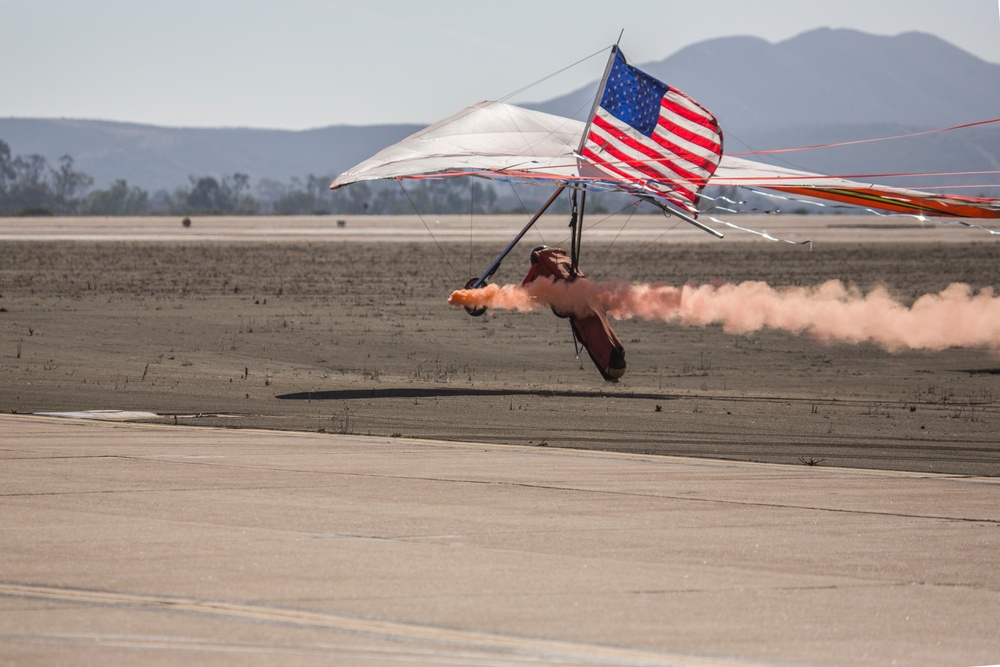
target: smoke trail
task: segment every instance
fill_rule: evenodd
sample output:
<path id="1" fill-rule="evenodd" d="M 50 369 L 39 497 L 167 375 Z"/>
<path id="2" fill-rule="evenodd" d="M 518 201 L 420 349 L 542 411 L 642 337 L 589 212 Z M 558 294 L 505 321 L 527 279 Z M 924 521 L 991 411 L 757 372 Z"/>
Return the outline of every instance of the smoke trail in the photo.
<path id="1" fill-rule="evenodd" d="M 893 298 L 885 288 L 878 287 L 866 293 L 834 279 L 812 287 L 774 288 L 762 282 L 678 287 L 652 284 L 596 283 L 583 279 L 570 283 L 539 278 L 525 287 L 510 285 L 455 291 L 448 302 L 460 306 L 487 306 L 501 309 L 527 311 L 547 305 L 562 313 L 582 312 L 598 304 L 613 318 L 670 322 L 688 326 L 721 325 L 726 333 L 745 334 L 766 328 L 807 335 L 821 341 L 854 343 L 871 342 L 891 352 L 906 349 L 942 350 L 951 347 L 977 347 L 1000 348 L 1000 297 L 995 297 L 990 287 L 976 293 L 967 284 L 955 283 L 936 294 L 925 294 L 908 306 Z"/>

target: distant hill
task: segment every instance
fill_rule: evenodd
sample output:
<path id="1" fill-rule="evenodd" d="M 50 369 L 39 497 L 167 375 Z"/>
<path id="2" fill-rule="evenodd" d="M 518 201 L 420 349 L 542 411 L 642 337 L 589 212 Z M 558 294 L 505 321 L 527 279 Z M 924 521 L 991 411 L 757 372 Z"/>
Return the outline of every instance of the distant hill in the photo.
<path id="1" fill-rule="evenodd" d="M 242 128 L 175 128 L 105 121 L 58 119 L 9 119 L 0 119 L 0 139 L 6 141 L 15 155 L 40 154 L 53 165 L 66 153 L 74 158 L 74 167 L 94 177 L 95 187 L 102 188 L 120 178 L 151 192 L 189 184 L 189 176 L 223 176 L 238 172 L 248 174 L 254 183 L 265 177 L 287 183 L 294 177 L 335 175 L 370 156 L 374 152 L 418 130 L 420 125 L 333 126 L 305 131 L 266 130 Z"/>
<path id="2" fill-rule="evenodd" d="M 776 44 L 752 37 L 718 38 L 690 46 L 657 63 L 638 63 L 643 69 L 690 94 L 718 116 L 725 132 L 727 153 L 903 134 L 1000 116 L 1000 65 L 988 63 L 934 36 L 911 32 L 892 37 L 876 36 L 853 30 L 818 29 Z M 335 126 L 305 131 L 171 128 L 99 121 L 23 119 L 0 119 L 0 136 L 15 154 L 41 154 L 54 164 L 63 153 L 73 156 L 77 168 L 95 177 L 95 187 L 105 187 L 118 177 L 152 192 L 187 184 L 189 176 L 247 173 L 254 184 L 264 177 L 287 183 L 294 177 L 335 175 L 416 130 L 420 125 Z M 1000 169 L 1000 126 L 988 126 L 914 139 L 784 155 L 785 165 L 840 174 Z M 566 95 L 527 107 L 582 119 L 590 109 L 597 81 Z M 919 181 L 908 181 L 899 185 L 919 185 Z M 994 176 L 981 182 L 998 182 Z"/>

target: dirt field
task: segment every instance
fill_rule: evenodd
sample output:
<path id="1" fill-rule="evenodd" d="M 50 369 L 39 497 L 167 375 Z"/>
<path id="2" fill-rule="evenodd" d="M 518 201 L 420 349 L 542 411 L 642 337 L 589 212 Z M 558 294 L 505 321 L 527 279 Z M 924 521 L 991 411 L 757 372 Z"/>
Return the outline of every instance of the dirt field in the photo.
<path id="1" fill-rule="evenodd" d="M 847 466 L 986 475 L 1000 475 L 1000 358 L 984 348 L 888 353 L 870 345 L 825 344 L 777 331 L 735 337 L 720 330 L 627 320 L 613 323 L 626 348 L 629 371 L 619 385 L 605 384 L 586 356 L 576 359 L 568 325 L 546 310 L 533 313 L 493 312 L 476 319 L 446 304 L 447 296 L 490 262 L 511 227 L 470 236 L 468 221 L 352 219 L 340 229 L 329 219 L 199 219 L 187 230 L 176 220 L 0 220 L 0 411 L 23 413 L 89 410 L 141 410 L 158 414 L 152 421 L 569 447 L 827 466 Z M 762 280 L 776 286 L 813 285 L 833 277 L 866 288 L 882 283 L 907 300 L 957 282 L 1000 288 L 1000 239 L 980 231 L 944 226 L 880 223 L 876 218 L 815 218 L 802 220 L 757 219 L 739 224 L 783 229 L 791 239 L 813 239 L 813 246 L 771 242 L 733 232 L 723 242 L 685 229 L 662 235 L 662 222 L 639 223 L 639 234 L 612 229 L 586 237 L 584 267 L 593 277 L 669 283 Z M 559 242 L 564 220 L 527 239 L 504 264 L 496 282 L 520 282 L 530 247 L 540 241 Z"/>

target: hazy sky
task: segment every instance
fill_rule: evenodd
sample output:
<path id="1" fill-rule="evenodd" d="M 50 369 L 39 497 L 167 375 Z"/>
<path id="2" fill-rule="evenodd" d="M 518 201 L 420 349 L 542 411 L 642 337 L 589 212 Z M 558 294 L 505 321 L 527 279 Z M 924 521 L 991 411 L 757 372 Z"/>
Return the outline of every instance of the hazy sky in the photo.
<path id="1" fill-rule="evenodd" d="M 624 29 L 621 46 L 632 63 L 661 60 L 688 44 L 719 36 L 754 35 L 775 43 L 816 27 L 848 27 L 886 36 L 914 30 L 932 33 L 990 62 L 1000 63 L 1000 0 L 551 0 L 368 0 L 354 2 L 319 0 L 0 0 L 0 117 L 57 117 L 119 120 L 172 126 L 304 129 L 344 123 L 431 122 L 479 100 L 501 98 L 610 46 Z M 601 54 L 529 90 L 512 101 L 542 101 L 601 77 L 606 56 Z"/>

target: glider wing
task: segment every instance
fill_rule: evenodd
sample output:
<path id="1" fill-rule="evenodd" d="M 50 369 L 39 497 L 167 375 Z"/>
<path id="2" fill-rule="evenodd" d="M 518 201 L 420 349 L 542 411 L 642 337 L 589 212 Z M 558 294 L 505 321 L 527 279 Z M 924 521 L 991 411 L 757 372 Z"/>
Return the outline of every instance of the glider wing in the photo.
<path id="1" fill-rule="evenodd" d="M 600 167 L 577 150 L 587 126 L 584 122 L 497 102 L 481 102 L 393 144 L 337 177 L 330 186 L 333 190 L 355 182 L 375 180 L 462 176 L 535 181 L 626 192 L 638 196 L 664 193 L 676 187 L 674 182 L 652 178 L 639 185 L 635 179 L 616 175 L 606 164 Z M 893 212 L 935 217 L 1000 218 L 1000 199 L 952 196 L 868 183 L 775 166 L 725 155 L 706 183 L 710 186 L 734 186 L 760 188 Z"/>
<path id="2" fill-rule="evenodd" d="M 1000 199 L 951 196 L 862 182 L 775 166 L 725 155 L 718 169 L 708 184 L 714 186 L 734 186 L 763 188 L 796 195 L 830 200 L 863 207 L 922 216 L 968 218 L 1000 218 Z"/>

